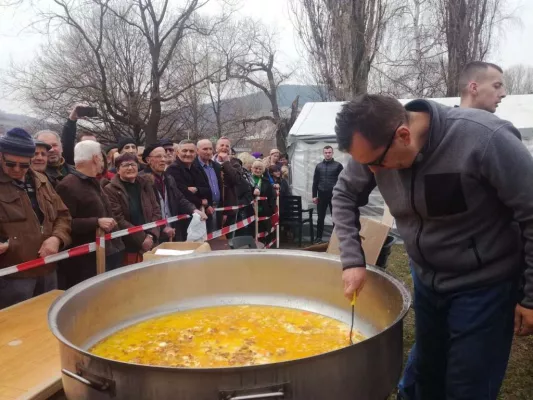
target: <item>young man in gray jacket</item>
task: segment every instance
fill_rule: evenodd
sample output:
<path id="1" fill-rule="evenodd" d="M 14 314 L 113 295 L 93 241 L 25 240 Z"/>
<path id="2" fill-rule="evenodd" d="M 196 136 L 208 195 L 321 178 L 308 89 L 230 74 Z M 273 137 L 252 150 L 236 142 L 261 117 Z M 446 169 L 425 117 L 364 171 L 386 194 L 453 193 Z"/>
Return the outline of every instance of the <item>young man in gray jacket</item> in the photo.
<path id="1" fill-rule="evenodd" d="M 533 334 L 533 167 L 533 159 L 518 138 L 519 134 L 512 125 L 485 111 L 445 107 L 429 101 L 415 100 L 404 107 L 394 98 L 376 95 L 364 95 L 344 105 L 337 117 L 336 133 L 340 149 L 349 152 L 353 158 L 340 176 L 333 197 L 333 219 L 339 236 L 345 293 L 348 298 L 363 288 L 366 274 L 364 255 L 360 244 L 358 207 L 364 206 L 372 189 L 377 185 L 396 220 L 414 271 L 417 355 L 415 361 L 416 399 L 496 399 L 506 369 L 513 333 L 524 335 Z M 519 278 L 523 278 L 522 296 L 518 296 Z"/>

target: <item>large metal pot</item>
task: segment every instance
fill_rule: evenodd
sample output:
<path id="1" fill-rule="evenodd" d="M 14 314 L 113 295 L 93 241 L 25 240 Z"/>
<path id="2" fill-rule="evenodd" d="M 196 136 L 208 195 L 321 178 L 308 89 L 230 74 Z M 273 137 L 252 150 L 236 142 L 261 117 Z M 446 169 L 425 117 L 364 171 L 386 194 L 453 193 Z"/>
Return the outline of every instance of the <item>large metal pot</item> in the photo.
<path id="1" fill-rule="evenodd" d="M 352 309 L 342 293 L 341 268 L 338 257 L 301 251 L 234 250 L 193 255 L 175 259 L 170 258 L 139 264 L 95 277 L 69 290 L 52 305 L 49 314 L 49 324 L 60 345 L 64 390 L 69 399 L 77 399 L 231 400 L 262 399 L 325 400 L 384 400 L 395 386 L 401 373 L 403 319 L 410 306 L 410 294 L 400 282 L 382 271 L 369 267 L 366 287 L 356 304 L 356 327 L 369 338 L 352 346 L 321 355 L 293 361 L 249 367 L 204 369 L 168 368 L 124 363 L 98 357 L 86 352 L 95 342 L 123 327 L 146 318 L 178 310 L 224 304 L 262 304 L 286 306 L 320 313 L 350 323 Z"/>

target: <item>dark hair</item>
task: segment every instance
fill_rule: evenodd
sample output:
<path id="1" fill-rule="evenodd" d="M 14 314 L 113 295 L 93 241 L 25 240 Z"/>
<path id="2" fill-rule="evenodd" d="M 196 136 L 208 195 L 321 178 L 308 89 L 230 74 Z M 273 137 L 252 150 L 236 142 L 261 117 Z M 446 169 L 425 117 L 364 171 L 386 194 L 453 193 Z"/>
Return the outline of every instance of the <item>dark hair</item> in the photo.
<path id="1" fill-rule="evenodd" d="M 131 153 L 123 153 L 115 159 L 115 166 L 117 170 L 120 168 L 121 164 L 125 162 L 134 161 L 138 164 L 138 160 L 136 155 Z"/>
<path id="2" fill-rule="evenodd" d="M 474 61 L 467 64 L 461 72 L 459 78 L 459 90 L 463 93 L 467 90 L 469 82 L 473 80 L 480 80 L 482 77 L 479 75 L 486 72 L 489 68 L 497 69 L 496 70 L 503 74 L 503 71 L 501 67 L 495 64 L 479 61 Z"/>
<path id="3" fill-rule="evenodd" d="M 333 150 L 332 146 L 328 145 L 327 145 L 322 149 L 324 150 L 329 149 Z"/>
<path id="4" fill-rule="evenodd" d="M 407 117 L 406 111 L 400 102 L 393 97 L 382 95 L 364 94 L 358 96 L 353 100 L 344 104 L 337 115 L 335 129 L 339 151 L 348 151 L 351 146 L 354 133 L 357 131 L 367 139 L 374 148 L 379 148 L 387 145 L 391 138 L 394 129 L 401 121 L 406 121 Z"/>
<path id="5" fill-rule="evenodd" d="M 280 167 L 274 164 L 272 166 L 271 164 L 268 168 L 269 173 L 279 172 L 281 171 Z"/>

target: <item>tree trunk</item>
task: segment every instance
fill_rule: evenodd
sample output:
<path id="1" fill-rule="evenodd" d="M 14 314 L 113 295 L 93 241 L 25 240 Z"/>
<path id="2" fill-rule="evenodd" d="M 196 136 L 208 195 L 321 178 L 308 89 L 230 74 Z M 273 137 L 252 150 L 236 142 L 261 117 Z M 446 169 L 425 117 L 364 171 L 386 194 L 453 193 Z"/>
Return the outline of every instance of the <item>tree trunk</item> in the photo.
<path id="1" fill-rule="evenodd" d="M 471 35 L 469 21 L 470 17 L 475 13 L 469 11 L 469 7 L 475 7 L 475 5 L 470 5 L 466 4 L 466 0 L 446 0 L 447 31 L 448 53 L 447 84 L 446 97 L 456 97 L 459 92 L 459 75 L 468 62 L 471 61 L 469 55 L 469 44 Z"/>

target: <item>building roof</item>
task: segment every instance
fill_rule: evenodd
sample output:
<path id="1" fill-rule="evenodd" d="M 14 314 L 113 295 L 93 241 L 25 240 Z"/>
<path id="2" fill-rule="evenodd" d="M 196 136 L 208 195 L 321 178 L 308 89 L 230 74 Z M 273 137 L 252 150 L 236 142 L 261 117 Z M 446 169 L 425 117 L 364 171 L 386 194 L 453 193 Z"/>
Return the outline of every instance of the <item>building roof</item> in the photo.
<path id="1" fill-rule="evenodd" d="M 314 103 L 306 103 L 289 133 L 288 140 L 289 145 L 299 140 L 307 140 L 311 141 L 326 140 L 335 140 L 335 118 L 341 107 L 344 102 L 316 102 Z M 525 138 L 533 138 L 533 95 L 510 95 L 505 98 L 499 106 L 495 114 L 503 119 L 510 121 L 519 129 Z M 460 104 L 460 99 L 456 97 L 454 98 L 439 98 L 429 99 L 448 106 L 454 106 Z M 399 100 L 403 105 L 414 99 L 401 99 Z"/>

